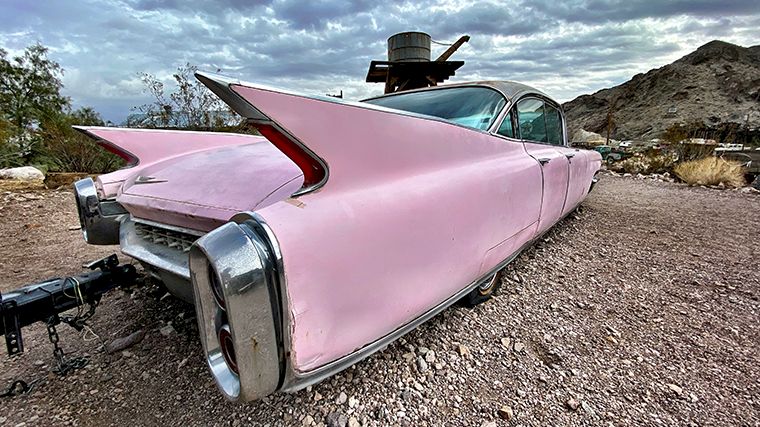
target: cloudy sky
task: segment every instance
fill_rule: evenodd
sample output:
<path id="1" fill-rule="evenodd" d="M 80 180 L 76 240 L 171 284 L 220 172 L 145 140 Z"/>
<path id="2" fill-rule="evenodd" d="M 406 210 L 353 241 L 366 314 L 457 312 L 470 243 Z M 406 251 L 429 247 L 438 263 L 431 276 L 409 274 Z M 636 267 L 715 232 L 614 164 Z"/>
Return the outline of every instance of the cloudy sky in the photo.
<path id="1" fill-rule="evenodd" d="M 50 56 L 64 67 L 64 92 L 78 105 L 94 106 L 106 118 L 119 124 L 130 112 L 130 108 L 148 101 L 137 73 L 147 72 L 169 81 L 172 72 L 185 62 L 250 81 L 310 93 L 324 94 L 342 91 L 349 100 L 382 93 L 383 85 L 364 83 L 369 60 L 386 58 L 386 38 L 397 32 L 413 30 L 428 32 L 438 42 L 452 42 L 465 33 L 473 38 L 451 58 L 467 61 L 451 82 L 485 79 L 511 79 L 534 85 L 562 101 L 626 81 L 635 74 L 669 63 L 716 38 L 744 46 L 760 44 L 760 8 L 756 0 L 658 1 L 622 0 L 560 1 L 554 0 L 438 2 L 422 0 L 410 2 L 383 1 L 227 0 L 205 1 L 181 0 L 0 0 L 0 46 L 12 54 L 37 41 L 50 48 Z M 445 46 L 433 45 L 433 57 L 445 50 Z"/>

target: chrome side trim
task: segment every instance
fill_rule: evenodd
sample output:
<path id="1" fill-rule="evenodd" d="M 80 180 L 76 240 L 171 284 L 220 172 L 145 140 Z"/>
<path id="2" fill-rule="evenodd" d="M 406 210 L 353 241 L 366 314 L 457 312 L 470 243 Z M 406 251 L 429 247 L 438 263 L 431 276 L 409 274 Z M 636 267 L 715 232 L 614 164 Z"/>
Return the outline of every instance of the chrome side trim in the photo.
<path id="1" fill-rule="evenodd" d="M 99 200 L 94 181 L 90 178 L 85 178 L 74 183 L 74 192 L 80 224 L 84 239 L 87 243 L 95 245 L 114 245 L 119 243 L 119 229 L 121 217 L 128 212 L 118 203 L 114 200 Z"/>
<path id="2" fill-rule="evenodd" d="M 164 270 L 188 280 L 190 279 L 190 275 L 187 254 L 179 250 L 167 246 L 146 241 L 138 235 L 135 225 L 135 221 L 128 217 L 124 217 L 121 223 L 121 227 L 119 231 L 119 237 L 121 249 L 124 254 L 150 265 L 160 270 Z"/>
<path id="3" fill-rule="evenodd" d="M 274 271 L 268 246 L 248 222 L 240 223 L 229 222 L 207 234 L 195 243 L 190 252 L 190 269 L 194 292 L 197 317 L 201 338 L 209 367 L 219 388 L 228 399 L 235 401 L 246 401 L 262 398 L 278 389 L 280 384 L 283 353 L 277 330 L 279 322 L 279 301 L 273 300 L 274 285 L 270 273 Z M 224 359 L 218 331 L 229 327 L 233 343 L 237 372 L 232 369 Z M 221 285 L 225 306 L 224 310 L 216 301 L 211 289 L 210 275 L 215 275 Z"/>

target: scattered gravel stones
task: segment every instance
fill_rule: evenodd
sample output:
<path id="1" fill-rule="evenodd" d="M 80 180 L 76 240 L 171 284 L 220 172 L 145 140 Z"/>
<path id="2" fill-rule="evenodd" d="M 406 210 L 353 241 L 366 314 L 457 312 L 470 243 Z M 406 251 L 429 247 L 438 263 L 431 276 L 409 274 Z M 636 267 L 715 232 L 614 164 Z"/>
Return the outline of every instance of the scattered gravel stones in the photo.
<path id="1" fill-rule="evenodd" d="M 464 358 L 472 356 L 469 347 L 465 345 L 461 344 L 459 344 L 457 348 L 458 350 L 459 355 Z"/>
<path id="2" fill-rule="evenodd" d="M 501 343 L 503 348 L 508 349 L 510 349 L 511 345 L 511 339 L 507 337 L 503 338 L 501 338 Z"/>
<path id="3" fill-rule="evenodd" d="M 331 412 L 326 418 L 326 422 L 328 427 L 346 427 L 348 423 L 348 418 L 343 413 Z"/>
<path id="4" fill-rule="evenodd" d="M 667 384 L 668 389 L 669 389 L 673 392 L 674 392 L 677 397 L 681 397 L 683 393 L 683 388 L 675 384 Z"/>
<path id="5" fill-rule="evenodd" d="M 760 425 L 759 389 L 760 355 L 757 351 L 760 284 L 757 256 L 760 251 L 760 197 L 738 191 L 693 188 L 650 179 L 638 180 L 604 176 L 584 205 L 505 270 L 501 295 L 473 309 L 453 306 L 373 356 L 326 380 L 295 393 L 277 393 L 258 402 L 231 405 L 219 394 L 205 364 L 192 307 L 169 296 L 154 295 L 150 282 L 130 294 L 114 291 L 106 295 L 89 324 L 103 342 L 64 326 L 58 327 L 63 350 L 73 356 L 90 355 L 89 367 L 60 379 L 48 373 L 53 364 L 44 326 L 36 325 L 25 330 L 26 355 L 6 360 L 0 373 L 0 388 L 7 387 L 12 379 L 41 380 L 30 395 L 4 399 L 0 425 L 160 425 L 164 427 L 192 425 L 354 427 L 512 426 Z M 84 245 L 80 233 L 67 230 L 78 221 L 70 192 L 0 193 L 0 272 L 2 292 L 42 278 L 78 273 L 83 262 L 111 254 L 119 248 Z M 141 341 L 109 355 L 101 343 L 115 342 L 141 330 L 148 331 Z M 172 332 L 166 337 L 157 330 L 171 322 Z M 420 358 L 428 369 L 423 373 L 418 364 Z M 572 396 L 575 410 L 565 404 Z"/>
<path id="6" fill-rule="evenodd" d="M 160 334 L 165 337 L 167 337 L 175 333 L 176 332 L 174 328 L 171 323 L 169 323 L 159 328 L 159 330 Z"/>
<path id="7" fill-rule="evenodd" d="M 513 419 L 514 418 L 514 414 L 513 409 L 509 406 L 502 406 L 497 412 L 497 414 L 501 419 L 509 421 Z"/>
<path id="8" fill-rule="evenodd" d="M 425 359 L 421 356 L 417 358 L 417 364 L 418 370 L 422 373 L 423 373 L 427 372 L 429 368 L 428 364 Z"/>
<path id="9" fill-rule="evenodd" d="M 579 408 L 581 404 L 578 400 L 574 398 L 570 398 L 565 402 L 565 406 L 569 409 L 573 411 L 575 411 Z"/>

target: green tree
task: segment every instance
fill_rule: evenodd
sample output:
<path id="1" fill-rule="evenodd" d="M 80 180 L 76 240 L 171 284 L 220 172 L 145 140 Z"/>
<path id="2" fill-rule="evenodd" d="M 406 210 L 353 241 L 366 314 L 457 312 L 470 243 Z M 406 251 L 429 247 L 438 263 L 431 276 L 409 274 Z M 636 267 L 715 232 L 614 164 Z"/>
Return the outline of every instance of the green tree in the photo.
<path id="1" fill-rule="evenodd" d="M 197 67 L 189 64 L 178 67 L 177 72 L 173 74 L 176 86 L 174 91 L 168 92 L 163 82 L 151 74 L 141 72 L 140 77 L 145 86 L 145 91 L 153 97 L 153 102 L 132 109 L 142 114 L 132 115 L 126 124 L 130 126 L 143 127 L 150 127 L 200 129 L 211 129 L 228 128 L 236 125 L 239 120 L 235 114 L 214 94 L 194 77 Z"/>
<path id="2" fill-rule="evenodd" d="M 63 70 L 58 63 L 47 58 L 47 48 L 38 43 L 26 48 L 22 55 L 9 59 L 5 50 L 0 49 L 0 114 L 16 128 L 20 130 L 36 124 L 51 113 L 59 112 L 64 107 L 69 105 L 70 100 L 59 93 L 62 86 L 61 78 Z"/>
<path id="3" fill-rule="evenodd" d="M 73 129 L 72 125 L 95 126 L 101 126 L 105 124 L 100 115 L 90 107 L 83 107 L 73 111 L 69 109 L 65 111 L 50 115 L 41 123 L 39 133 L 43 142 L 35 152 L 32 161 L 48 165 L 51 170 L 96 173 L 105 173 L 121 167 L 124 163 L 122 159 L 98 146 L 92 139 Z"/>
<path id="4" fill-rule="evenodd" d="M 69 105 L 70 100 L 59 93 L 62 86 L 61 78 L 63 71 L 59 64 L 47 57 L 47 48 L 38 43 L 26 48 L 22 55 L 10 58 L 6 50 L 0 48 L 0 121 L 2 125 L 4 137 L 0 142 L 0 163 L 7 165 L 27 163 L 34 150 L 34 146 L 40 142 L 36 131 L 42 121 L 56 114 Z"/>

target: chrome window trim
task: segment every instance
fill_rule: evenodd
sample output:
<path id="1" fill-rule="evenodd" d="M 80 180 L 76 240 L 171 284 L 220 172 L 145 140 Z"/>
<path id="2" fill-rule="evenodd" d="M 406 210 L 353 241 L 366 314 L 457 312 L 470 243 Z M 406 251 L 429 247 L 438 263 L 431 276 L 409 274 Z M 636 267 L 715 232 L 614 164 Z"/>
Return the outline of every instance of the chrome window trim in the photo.
<path id="1" fill-rule="evenodd" d="M 504 109 L 510 105 L 510 98 L 502 91 L 495 87 L 487 85 L 474 83 L 475 84 L 449 85 L 440 86 L 433 88 L 425 88 L 409 91 L 405 91 L 364 99 L 360 101 L 363 104 L 370 105 L 374 107 L 379 107 L 390 112 L 399 112 L 408 114 L 400 114 L 426 119 L 431 119 L 435 121 L 439 121 L 472 130 L 488 133 L 503 114 Z M 497 114 L 493 116 L 489 124 L 485 129 L 481 129 L 465 125 L 446 119 L 436 116 L 422 114 L 404 110 L 394 109 L 374 104 L 367 102 L 377 99 L 392 98 L 390 97 L 401 96 L 412 93 L 429 92 L 458 89 L 464 88 L 485 88 L 496 92 L 503 98 L 504 104 Z"/>
<path id="2" fill-rule="evenodd" d="M 506 106 L 508 111 L 504 113 L 495 128 L 490 131 L 492 135 L 508 140 L 534 144 L 545 145 L 553 147 L 562 147 L 569 148 L 567 132 L 567 126 L 564 111 L 559 103 L 544 95 L 532 92 L 524 92 L 514 96 L 513 102 Z M 535 98 L 551 105 L 559 111 L 562 124 L 562 144 L 552 144 L 548 142 L 535 141 L 519 138 L 511 138 L 498 134 L 498 129 L 508 112 L 515 108 L 520 101 L 529 98 Z M 519 117 L 515 111 L 516 123 L 513 122 L 513 128 L 521 135 L 519 125 Z"/>

